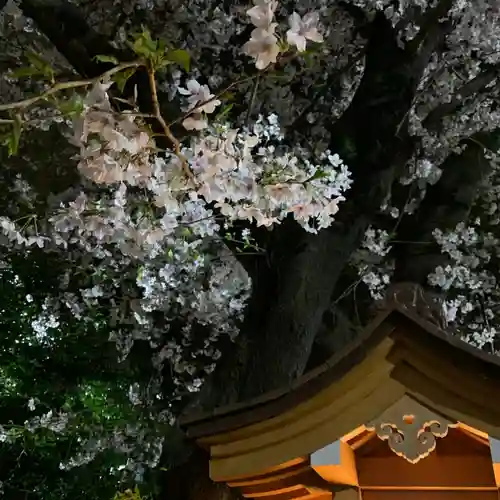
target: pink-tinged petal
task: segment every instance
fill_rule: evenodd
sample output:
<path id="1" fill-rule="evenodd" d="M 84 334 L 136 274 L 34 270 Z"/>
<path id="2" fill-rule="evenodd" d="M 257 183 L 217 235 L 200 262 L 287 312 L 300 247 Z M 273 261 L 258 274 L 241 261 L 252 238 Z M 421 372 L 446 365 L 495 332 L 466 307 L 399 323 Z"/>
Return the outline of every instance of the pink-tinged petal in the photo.
<path id="1" fill-rule="evenodd" d="M 187 130 L 201 130 L 207 127 L 208 125 L 207 121 L 200 116 L 202 115 L 192 115 L 185 119 L 182 123 L 183 127 Z"/>
<path id="2" fill-rule="evenodd" d="M 318 43 L 323 42 L 323 35 L 316 29 L 318 28 L 314 28 L 310 30 L 305 34 L 306 38 L 310 40 Z"/>
<path id="3" fill-rule="evenodd" d="M 306 47 L 306 38 L 303 36 L 291 30 L 287 30 L 287 40 L 290 45 L 294 45 L 296 46 L 298 51 L 301 52 L 305 51 Z"/>
<path id="4" fill-rule="evenodd" d="M 198 93 L 200 90 L 200 84 L 194 79 L 192 79 L 187 82 L 187 89 L 193 94 Z"/>
<path id="5" fill-rule="evenodd" d="M 300 15 L 296 12 L 293 12 L 289 17 L 289 24 L 292 31 L 297 32 L 300 30 L 301 24 L 301 19 Z"/>
<path id="6" fill-rule="evenodd" d="M 316 26 L 316 25 L 319 21 L 319 13 L 315 11 L 307 13 L 302 20 L 304 25 L 309 27 L 310 26 Z"/>

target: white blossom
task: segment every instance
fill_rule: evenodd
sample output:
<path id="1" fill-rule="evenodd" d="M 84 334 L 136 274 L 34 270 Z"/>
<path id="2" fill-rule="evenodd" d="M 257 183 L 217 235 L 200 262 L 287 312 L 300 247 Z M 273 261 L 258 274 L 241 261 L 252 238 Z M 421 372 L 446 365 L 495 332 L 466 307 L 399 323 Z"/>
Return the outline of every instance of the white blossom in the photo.
<path id="1" fill-rule="evenodd" d="M 256 68 L 261 70 L 266 68 L 271 64 L 276 63 L 280 50 L 277 37 L 274 33 L 277 25 L 275 22 L 264 28 L 257 28 L 252 31 L 250 40 L 243 46 L 243 52 L 255 59 Z"/>
<path id="2" fill-rule="evenodd" d="M 278 3 L 276 0 L 254 0 L 254 6 L 247 11 L 247 15 L 249 16 L 252 23 L 255 27 L 263 29 L 267 29 L 272 23 L 273 19 Z"/>
<path id="3" fill-rule="evenodd" d="M 302 52 L 306 50 L 306 46 L 307 40 L 318 42 L 323 42 L 323 37 L 318 30 L 317 26 L 319 19 L 319 14 L 316 12 L 307 13 L 303 18 L 295 11 L 289 18 L 290 29 L 286 33 L 288 43 L 296 46 L 299 52 Z"/>

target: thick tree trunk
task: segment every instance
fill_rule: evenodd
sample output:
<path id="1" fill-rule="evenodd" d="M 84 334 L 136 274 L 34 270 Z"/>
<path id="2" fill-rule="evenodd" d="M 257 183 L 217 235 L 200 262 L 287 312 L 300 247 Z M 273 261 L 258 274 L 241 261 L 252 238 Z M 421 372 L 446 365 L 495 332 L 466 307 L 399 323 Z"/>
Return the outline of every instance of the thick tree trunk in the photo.
<path id="1" fill-rule="evenodd" d="M 164 494 L 160 496 L 161 500 L 243 500 L 236 490 L 232 489 L 221 483 L 215 483 L 209 479 L 209 460 L 208 453 L 200 449 L 196 449 L 192 454 L 186 463 L 169 471 L 165 475 L 163 487 Z"/>

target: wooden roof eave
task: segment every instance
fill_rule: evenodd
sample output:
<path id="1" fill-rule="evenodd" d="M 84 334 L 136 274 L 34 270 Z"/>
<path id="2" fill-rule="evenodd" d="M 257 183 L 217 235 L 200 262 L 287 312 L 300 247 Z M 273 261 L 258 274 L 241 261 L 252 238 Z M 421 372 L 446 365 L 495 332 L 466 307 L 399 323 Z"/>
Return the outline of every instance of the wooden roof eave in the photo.
<path id="1" fill-rule="evenodd" d="M 430 324 L 424 323 L 408 311 L 395 306 L 382 314 L 366 329 L 359 339 L 319 368 L 301 378 L 290 388 L 268 394 L 246 403 L 220 409 L 210 414 L 182 420 L 188 435 L 211 451 L 211 477 L 217 480 L 251 475 L 295 457 L 305 456 L 335 441 L 355 428 L 375 418 L 407 394 L 449 419 L 462 422 L 500 439 L 500 365 L 498 357 L 484 353 L 446 334 Z"/>

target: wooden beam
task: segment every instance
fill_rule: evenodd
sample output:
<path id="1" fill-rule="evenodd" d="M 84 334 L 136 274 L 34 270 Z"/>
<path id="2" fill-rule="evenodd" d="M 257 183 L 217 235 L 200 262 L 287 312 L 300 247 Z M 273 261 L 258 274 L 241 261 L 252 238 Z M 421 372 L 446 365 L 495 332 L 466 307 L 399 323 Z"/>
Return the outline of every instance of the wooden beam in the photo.
<path id="1" fill-rule="evenodd" d="M 353 486 L 359 485 L 354 452 L 350 446 L 341 440 L 339 440 L 316 452 L 311 455 L 311 468 L 317 472 L 321 477 L 330 483 Z"/>
<path id="2" fill-rule="evenodd" d="M 356 488 L 347 488 L 347 489 L 337 492 L 333 495 L 334 500 L 362 500 L 362 495 L 360 490 Z"/>

